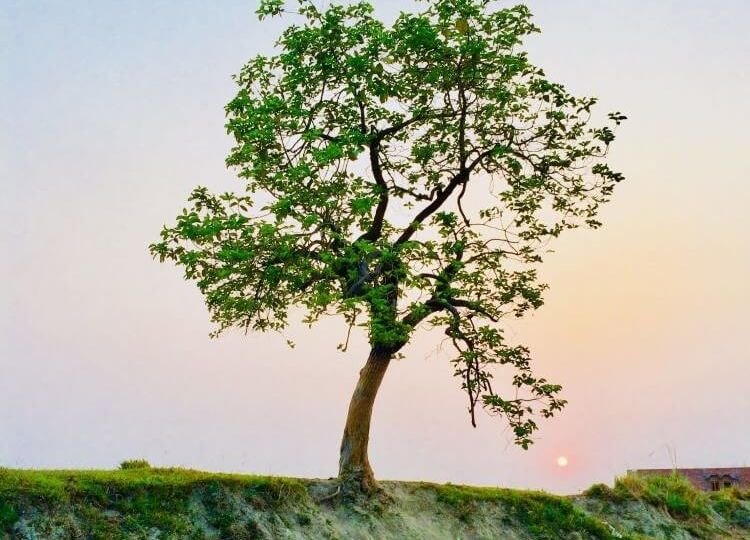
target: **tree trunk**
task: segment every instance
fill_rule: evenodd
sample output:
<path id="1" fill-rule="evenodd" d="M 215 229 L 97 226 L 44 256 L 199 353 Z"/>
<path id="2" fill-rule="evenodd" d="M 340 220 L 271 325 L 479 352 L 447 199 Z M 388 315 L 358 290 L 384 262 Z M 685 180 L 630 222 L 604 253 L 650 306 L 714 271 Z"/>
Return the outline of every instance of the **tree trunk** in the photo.
<path id="1" fill-rule="evenodd" d="M 340 489 L 345 495 L 359 492 L 369 494 L 377 490 L 378 486 L 368 459 L 368 447 L 371 418 L 375 398 L 391 359 L 391 354 L 382 352 L 373 347 L 365 365 L 360 372 L 359 379 L 351 399 L 341 445 L 339 475 Z"/>

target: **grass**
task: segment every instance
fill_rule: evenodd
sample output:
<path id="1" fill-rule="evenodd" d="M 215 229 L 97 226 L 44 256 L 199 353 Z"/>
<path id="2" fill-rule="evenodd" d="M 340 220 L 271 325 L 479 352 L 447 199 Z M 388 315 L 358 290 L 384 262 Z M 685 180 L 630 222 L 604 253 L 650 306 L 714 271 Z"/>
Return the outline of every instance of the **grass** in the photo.
<path id="1" fill-rule="evenodd" d="M 436 493 L 438 501 L 455 509 L 464 520 L 468 520 L 476 505 L 482 503 L 500 503 L 507 509 L 510 519 L 528 531 L 535 539 L 544 540 L 561 538 L 563 534 L 574 533 L 587 533 L 588 537 L 607 540 L 615 537 L 605 523 L 575 507 L 569 499 L 541 492 L 513 490 L 496 488 L 483 488 L 449 485 L 432 486 Z"/>
<path id="2" fill-rule="evenodd" d="M 0 532 L 10 532 L 17 521 L 22 508 L 35 508 L 51 513 L 61 509 L 72 510 L 84 523 L 92 538 L 118 538 L 127 533 L 142 533 L 153 528 L 178 538 L 200 537 L 189 519 L 191 498 L 197 496 L 206 508 L 208 521 L 228 537 L 254 538 L 250 532 L 245 536 L 230 532 L 240 517 L 218 502 L 238 497 L 255 506 L 276 507 L 285 502 L 298 502 L 307 496 L 306 486 L 298 480 L 284 478 L 244 475 L 214 474 L 182 469 L 156 469 L 141 465 L 133 467 L 124 467 L 116 471 L 48 471 L 0 469 Z M 104 511 L 116 513 L 121 519 L 111 520 Z M 251 532 L 252 524 L 243 524 Z"/>
<path id="3" fill-rule="evenodd" d="M 735 488 L 725 489 L 710 495 L 710 506 L 730 524 L 741 528 L 750 529 L 750 505 L 742 504 L 742 501 L 750 501 L 750 491 L 741 491 Z"/>
<path id="4" fill-rule="evenodd" d="M 246 490 L 251 494 L 260 494 L 273 500 L 300 496 L 306 492 L 304 484 L 298 480 L 289 478 L 248 475 L 211 473 L 175 468 L 139 468 L 110 471 L 102 470 L 16 470 L 0 468 L 0 496 L 24 497 L 49 504 L 74 502 L 78 500 L 104 501 L 108 499 L 147 492 L 168 497 L 189 494 L 192 490 L 220 483 L 224 486 Z"/>
<path id="5" fill-rule="evenodd" d="M 0 531 L 9 531 L 17 521 L 19 517 L 15 507 L 12 504 L 5 500 L 0 495 Z"/>
<path id="6" fill-rule="evenodd" d="M 643 501 L 653 506 L 664 509 L 670 516 L 678 520 L 705 521 L 712 510 L 720 515 L 731 525 L 750 529 L 750 509 L 741 501 L 750 501 L 750 492 L 744 492 L 734 488 L 708 493 L 695 488 L 686 477 L 677 473 L 666 475 L 653 475 L 631 474 L 617 479 L 613 489 L 603 484 L 596 484 L 584 492 L 585 496 L 616 504 L 631 500 Z"/>
<path id="7" fill-rule="evenodd" d="M 208 473 L 190 470 L 153 468 L 144 460 L 130 460 L 114 471 L 52 471 L 0 469 L 0 538 L 11 534 L 20 519 L 32 519 L 37 531 L 54 529 L 65 538 L 83 537 L 94 540 L 123 540 L 127 538 L 145 538 L 158 530 L 159 538 L 197 540 L 209 537 L 242 540 L 265 538 L 276 528 L 295 527 L 314 528 L 325 521 L 332 528 L 329 502 L 320 506 L 309 497 L 305 481 L 290 478 Z M 532 491 L 415 483 L 408 486 L 431 501 L 436 500 L 435 512 L 460 521 L 470 530 L 489 515 L 499 516 L 500 526 L 520 531 L 537 540 L 576 538 L 607 540 L 614 538 L 638 538 L 634 533 L 617 533 L 604 519 L 616 521 L 616 512 L 590 510 L 575 499 Z M 662 509 L 668 514 L 657 526 L 663 529 L 697 531 L 697 537 L 715 538 L 706 532 L 720 520 L 727 527 L 750 530 L 750 494 L 729 489 L 712 495 L 700 492 L 681 476 L 628 476 L 618 479 L 612 488 L 598 483 L 583 495 L 606 502 L 607 507 L 617 510 L 631 500 Z M 358 512 L 366 511 L 371 524 L 411 510 L 397 505 L 392 511 L 359 508 Z"/>
<path id="8" fill-rule="evenodd" d="M 709 497 L 706 493 L 695 488 L 686 477 L 677 473 L 666 475 L 644 475 L 632 474 L 616 479 L 614 493 L 624 499 L 631 498 L 644 501 L 654 506 L 665 509 L 673 518 L 683 520 L 694 519 L 701 520 L 706 518 L 710 511 Z"/>

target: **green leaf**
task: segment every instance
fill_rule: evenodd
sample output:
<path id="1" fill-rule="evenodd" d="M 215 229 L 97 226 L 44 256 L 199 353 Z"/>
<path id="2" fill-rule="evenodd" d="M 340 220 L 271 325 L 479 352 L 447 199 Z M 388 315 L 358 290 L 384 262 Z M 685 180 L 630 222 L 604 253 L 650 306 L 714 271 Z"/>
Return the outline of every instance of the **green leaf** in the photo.
<path id="1" fill-rule="evenodd" d="M 261 20 L 268 16 L 278 16 L 283 12 L 284 0 L 261 0 L 258 8 L 256 11 L 256 13 Z"/>
<path id="2" fill-rule="evenodd" d="M 186 208 L 149 248 L 155 258 L 177 264 L 203 295 L 216 335 L 229 328 L 266 332 L 284 330 L 291 311 L 304 310 L 303 320 L 311 325 L 327 314 L 343 315 L 348 324 L 363 324 L 372 347 L 395 358 L 424 323 L 441 328 L 455 348 L 453 370 L 467 395 L 473 422 L 476 406 L 505 418 L 520 446 L 528 448 L 538 427 L 533 418 L 550 416 L 566 404 L 558 395 L 560 387 L 535 374 L 528 349 L 505 340 L 502 317 L 523 316 L 541 306 L 546 285 L 535 274 L 552 241 L 568 229 L 600 226 L 599 209 L 610 200 L 623 175 L 607 165 L 606 151 L 625 115 L 613 111 L 601 125 L 593 121 L 596 98 L 576 96 L 531 63 L 523 49 L 523 41 L 537 30 L 525 6 L 505 8 L 486 0 L 426 0 L 416 12 L 401 13 L 394 21 L 379 21 L 370 2 L 328 3 L 320 10 L 310 1 L 296 2 L 294 23 L 268 42 L 277 44 L 274 53 L 252 57 L 235 77 L 236 95 L 226 106 L 226 130 L 234 142 L 225 163 L 240 177 L 238 193 L 213 194 L 203 186 L 192 191 Z M 283 0 L 261 0 L 257 12 L 260 19 L 283 14 Z M 508 378 L 491 385 L 495 366 L 502 366 Z"/>

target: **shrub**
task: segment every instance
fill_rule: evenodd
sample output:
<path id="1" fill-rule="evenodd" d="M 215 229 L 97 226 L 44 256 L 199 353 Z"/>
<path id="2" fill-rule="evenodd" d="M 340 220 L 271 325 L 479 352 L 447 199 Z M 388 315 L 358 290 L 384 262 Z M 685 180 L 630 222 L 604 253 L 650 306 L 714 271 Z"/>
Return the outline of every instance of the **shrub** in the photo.
<path id="1" fill-rule="evenodd" d="M 671 516 L 678 519 L 705 518 L 709 512 L 709 499 L 707 495 L 694 487 L 686 477 L 677 473 L 665 475 L 646 475 L 632 474 L 616 479 L 614 492 L 623 497 L 634 498 L 665 509 Z"/>
<path id="2" fill-rule="evenodd" d="M 728 523 L 745 528 L 750 528 L 750 509 L 741 502 L 747 494 L 735 488 L 721 490 L 721 491 L 711 494 L 710 498 L 712 508 L 725 519 Z"/>
<path id="3" fill-rule="evenodd" d="M 134 459 L 123 461 L 120 465 L 121 470 L 146 469 L 150 469 L 151 467 L 150 463 L 144 459 Z"/>
<path id="4" fill-rule="evenodd" d="M 593 485 L 582 493 L 585 496 L 591 498 L 614 503 L 621 502 L 629 498 L 626 494 L 615 490 L 607 485 L 602 483 L 598 483 Z"/>

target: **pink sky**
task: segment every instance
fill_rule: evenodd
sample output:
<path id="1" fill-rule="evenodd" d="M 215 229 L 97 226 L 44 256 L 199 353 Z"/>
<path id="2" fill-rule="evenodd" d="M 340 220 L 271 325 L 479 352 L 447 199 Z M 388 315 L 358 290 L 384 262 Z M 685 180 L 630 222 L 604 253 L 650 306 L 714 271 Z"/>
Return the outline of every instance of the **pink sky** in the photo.
<path id="1" fill-rule="evenodd" d="M 0 202 L 3 292 L 0 314 L 0 465 L 15 467 L 112 467 L 125 458 L 144 457 L 157 464 L 216 470 L 328 477 L 336 474 L 338 446 L 347 403 L 367 347 L 361 335 L 344 355 L 334 348 L 347 331 L 342 321 L 330 319 L 312 330 L 297 324 L 289 332 L 299 346 L 291 351 L 282 336 L 230 334 L 218 341 L 207 339 L 211 326 L 197 290 L 174 268 L 152 262 L 146 250 L 197 183 L 219 190 L 241 187 L 222 166 L 230 143 L 223 131 L 223 106 L 234 91 L 229 77 L 254 53 L 268 50 L 281 22 L 260 25 L 251 14 L 255 3 L 235 0 L 218 10 L 205 3 L 102 2 L 32 3 L 12 0 L 1 9 L 0 34 L 7 37 L 2 49 L 0 160 L 4 196 Z M 564 385 L 569 405 L 560 417 L 543 423 L 536 445 L 528 453 L 514 447 L 503 423 L 480 414 L 478 430 L 471 429 L 462 395 L 438 336 L 423 332 L 388 373 L 375 410 L 371 456 L 378 477 L 528 487 L 568 493 L 622 473 L 631 467 L 750 465 L 750 364 L 747 344 L 750 262 L 750 167 L 747 155 L 750 119 L 750 40 L 745 27 L 750 8 L 743 0 L 710 3 L 696 1 L 538 2 L 529 3 L 544 33 L 528 43 L 532 60 L 576 93 L 600 96 L 602 110 L 623 110 L 630 118 L 619 133 L 611 163 L 628 176 L 603 214 L 603 230 L 574 232 L 556 243 L 541 273 L 550 285 L 545 306 L 526 321 L 507 321 L 507 333 L 532 348 L 539 372 Z M 379 13 L 392 18 L 398 2 L 377 0 Z M 561 454 L 570 460 L 565 470 L 554 464 Z"/>

